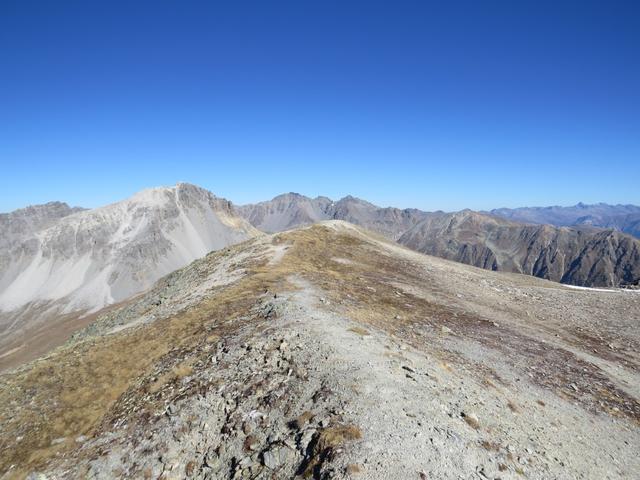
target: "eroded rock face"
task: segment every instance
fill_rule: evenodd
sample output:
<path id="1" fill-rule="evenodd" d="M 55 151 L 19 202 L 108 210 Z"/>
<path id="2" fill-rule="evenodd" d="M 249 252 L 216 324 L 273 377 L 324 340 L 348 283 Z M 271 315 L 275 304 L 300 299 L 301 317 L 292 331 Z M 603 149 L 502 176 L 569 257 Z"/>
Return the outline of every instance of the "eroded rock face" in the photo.
<path id="1" fill-rule="evenodd" d="M 71 207 L 65 203 L 61 202 L 50 202 L 46 204 L 31 206 L 8 213 L 0 214 L 0 230 L 2 234 L 0 237 L 0 248 L 4 249 L 29 237 L 38 231 L 48 227 L 60 219 L 67 216 L 85 210 L 78 207 Z"/>
<path id="2" fill-rule="evenodd" d="M 48 221 L 52 225 L 33 233 L 10 252 L 13 262 L 5 265 L 0 274 L 0 308 L 7 312 L 34 301 L 54 301 L 66 298 L 68 309 L 95 309 L 123 299 L 148 288 L 159 278 L 209 252 L 241 241 L 255 235 L 255 231 L 235 214 L 230 203 L 213 195 L 209 192 L 189 184 L 179 184 L 175 187 L 146 190 L 125 201 Z M 47 224 L 36 218 L 33 223 Z"/>
<path id="3" fill-rule="evenodd" d="M 433 215 L 403 234 L 398 242 L 420 252 L 488 269 L 527 274 L 571 285 L 613 287 L 624 285 L 636 285 L 640 280 L 640 240 L 613 230 L 560 228 L 547 225 L 524 225 L 470 211 L 465 211 L 452 214 Z"/>
<path id="4" fill-rule="evenodd" d="M 350 196 L 345 197 L 335 202 L 326 197 L 311 198 L 295 193 L 289 193 L 275 197 L 269 201 L 239 207 L 239 212 L 255 227 L 266 232 L 277 232 L 326 220 L 344 220 L 371 230 L 394 240 L 398 238 L 401 234 L 424 218 L 428 214 L 416 209 L 401 209 L 390 207 L 382 208 L 361 199 Z"/>

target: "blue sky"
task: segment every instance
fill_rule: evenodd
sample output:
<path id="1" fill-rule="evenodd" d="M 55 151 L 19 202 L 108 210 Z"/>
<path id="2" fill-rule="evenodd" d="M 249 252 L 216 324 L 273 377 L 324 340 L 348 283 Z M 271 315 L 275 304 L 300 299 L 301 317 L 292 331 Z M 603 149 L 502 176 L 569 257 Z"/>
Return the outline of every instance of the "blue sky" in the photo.
<path id="1" fill-rule="evenodd" d="M 239 203 L 258 201 L 289 191 L 337 198 L 350 193 L 382 205 L 445 210 L 586 202 L 640 203 L 640 8 L 638 2 L 482 2 L 367 2 L 182 2 L 158 0 L 151 2 L 47 2 L 1 0 L 0 15 L 0 212 L 53 199 L 90 207 L 118 200 L 146 187 L 190 181 Z"/>

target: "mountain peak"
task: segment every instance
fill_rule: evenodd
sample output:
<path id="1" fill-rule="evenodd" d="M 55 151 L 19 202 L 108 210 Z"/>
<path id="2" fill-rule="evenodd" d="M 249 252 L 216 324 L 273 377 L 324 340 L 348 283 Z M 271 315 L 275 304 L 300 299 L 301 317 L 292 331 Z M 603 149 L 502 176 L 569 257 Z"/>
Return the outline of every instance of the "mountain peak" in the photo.
<path id="1" fill-rule="evenodd" d="M 200 187 L 185 182 L 171 187 L 156 187 L 143 190 L 124 200 L 106 206 L 69 215 L 13 221 L 3 234 L 0 254 L 6 257 L 0 290 L 0 310 L 19 313 L 21 308 L 33 304 L 54 302 L 61 308 L 48 307 L 48 311 L 60 313 L 95 310 L 149 288 L 158 278 L 210 252 L 245 240 L 260 234 L 254 228 L 236 214 L 228 201 L 217 197 Z M 66 213 L 72 210 L 66 205 Z"/>

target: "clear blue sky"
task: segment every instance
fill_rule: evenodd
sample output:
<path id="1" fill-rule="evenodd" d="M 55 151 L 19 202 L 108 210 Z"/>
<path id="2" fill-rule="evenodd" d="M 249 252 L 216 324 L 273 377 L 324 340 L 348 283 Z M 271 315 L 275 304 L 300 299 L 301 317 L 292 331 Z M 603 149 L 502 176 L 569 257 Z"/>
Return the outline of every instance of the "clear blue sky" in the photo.
<path id="1" fill-rule="evenodd" d="M 192 2 L 155 0 L 151 2 L 1 0 L 0 11 L 0 212 L 53 199 L 90 207 L 121 199 L 142 188 L 188 180 L 239 203 L 258 201 L 288 191 L 335 197 L 352 194 L 382 205 L 413 206 L 429 210 L 599 202 L 640 204 L 640 2 L 565 2 L 291 1 Z"/>

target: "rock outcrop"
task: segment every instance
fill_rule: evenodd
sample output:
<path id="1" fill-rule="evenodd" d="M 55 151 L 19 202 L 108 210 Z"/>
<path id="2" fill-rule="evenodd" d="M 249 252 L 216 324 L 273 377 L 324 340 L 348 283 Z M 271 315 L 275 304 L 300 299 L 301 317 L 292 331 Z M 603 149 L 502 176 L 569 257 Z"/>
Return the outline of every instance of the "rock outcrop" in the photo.
<path id="1" fill-rule="evenodd" d="M 423 219 L 427 214 L 417 209 L 401 209 L 390 207 L 382 208 L 350 195 L 335 202 L 326 197 L 317 197 L 313 199 L 296 193 L 289 193 L 276 197 L 272 200 L 251 205 L 245 205 L 238 208 L 240 213 L 253 225 L 260 230 L 271 233 L 311 224 L 326 220 L 343 220 L 363 227 L 395 240 L 405 231 Z"/>
<path id="2" fill-rule="evenodd" d="M 503 219 L 467 210 L 458 213 L 433 215 L 403 234 L 398 242 L 420 252 L 445 258 L 487 269 L 527 274 L 567 284 L 596 287 L 615 287 L 623 285 L 637 285 L 640 280 L 640 241 L 617 231 L 591 228 L 569 228 L 546 225 L 528 225 L 507 221 Z"/>

